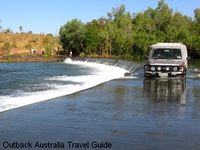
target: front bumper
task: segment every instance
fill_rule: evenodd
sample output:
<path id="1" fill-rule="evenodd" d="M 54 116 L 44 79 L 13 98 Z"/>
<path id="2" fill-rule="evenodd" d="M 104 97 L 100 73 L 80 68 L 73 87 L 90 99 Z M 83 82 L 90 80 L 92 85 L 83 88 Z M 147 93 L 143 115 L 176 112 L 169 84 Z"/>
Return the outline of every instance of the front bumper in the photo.
<path id="1" fill-rule="evenodd" d="M 182 72 L 166 72 L 152 71 L 145 71 L 145 76 L 148 77 L 172 77 L 183 76 L 186 75 Z"/>
<path id="2" fill-rule="evenodd" d="M 144 67 L 144 71 L 145 77 L 170 77 L 185 76 L 186 72 L 186 71 L 185 67 L 181 66 L 165 66 L 157 65 L 159 66 L 153 65 L 145 65 Z"/>

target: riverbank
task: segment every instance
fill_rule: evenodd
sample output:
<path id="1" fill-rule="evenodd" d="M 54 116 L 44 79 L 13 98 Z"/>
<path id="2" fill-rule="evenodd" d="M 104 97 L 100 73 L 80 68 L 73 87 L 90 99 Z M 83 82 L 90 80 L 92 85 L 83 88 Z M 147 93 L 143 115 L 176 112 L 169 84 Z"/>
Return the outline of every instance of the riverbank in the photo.
<path id="1" fill-rule="evenodd" d="M 60 62 L 64 61 L 67 57 L 67 55 L 65 54 L 58 55 L 54 55 L 50 57 L 45 57 L 45 55 L 37 54 L 11 54 L 13 55 L 1 56 L 0 57 L 0 63 L 12 63 L 29 62 Z M 73 57 L 72 60 L 84 61 L 93 62 L 104 63 L 108 64 L 113 65 L 113 63 L 117 63 L 117 62 L 121 63 L 120 67 L 122 67 L 128 63 L 129 64 L 132 65 L 133 63 L 138 65 L 139 64 L 143 64 L 144 62 L 144 60 L 137 60 L 123 59 L 112 57 L 108 57 L 98 56 L 92 57 L 92 56 L 90 57 Z M 130 67 L 129 65 L 127 66 Z"/>
<path id="2" fill-rule="evenodd" d="M 49 57 L 45 57 L 44 55 L 38 54 L 11 54 L 13 55 L 1 56 L 0 57 L 0 62 L 3 63 L 8 63 L 23 62 L 59 62 L 64 60 L 66 56 L 62 55 L 56 55 Z"/>

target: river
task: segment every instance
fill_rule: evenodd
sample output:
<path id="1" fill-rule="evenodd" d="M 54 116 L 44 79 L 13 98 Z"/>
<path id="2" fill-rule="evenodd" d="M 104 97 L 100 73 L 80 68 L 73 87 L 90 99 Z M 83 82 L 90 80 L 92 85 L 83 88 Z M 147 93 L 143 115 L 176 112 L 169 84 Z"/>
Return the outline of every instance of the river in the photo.
<path id="1" fill-rule="evenodd" d="M 115 150 L 154 149 L 177 149 L 184 150 L 200 148 L 199 140 L 200 136 L 200 70 L 197 63 L 190 64 L 186 79 L 144 79 L 142 65 L 133 64 L 127 63 L 132 73 L 132 77 L 122 77 L 127 69 L 125 64 L 121 62 L 115 62 L 116 65 L 108 66 L 109 62 L 105 65 L 95 63 L 81 62 L 67 60 L 63 63 L 32 63 L 0 64 L 0 75 L 1 79 L 0 84 L 0 107 L 1 111 L 0 116 L 0 147 L 3 148 L 3 143 L 7 142 L 11 143 L 16 142 L 22 143 L 30 141 L 31 143 L 40 142 L 63 142 L 65 145 L 65 149 L 70 149 L 68 144 L 69 140 L 76 143 L 93 142 L 105 143 L 108 142 L 112 144 L 112 148 L 106 148 Z M 121 65 L 122 68 L 116 67 Z M 93 149 L 90 145 L 89 149 Z"/>

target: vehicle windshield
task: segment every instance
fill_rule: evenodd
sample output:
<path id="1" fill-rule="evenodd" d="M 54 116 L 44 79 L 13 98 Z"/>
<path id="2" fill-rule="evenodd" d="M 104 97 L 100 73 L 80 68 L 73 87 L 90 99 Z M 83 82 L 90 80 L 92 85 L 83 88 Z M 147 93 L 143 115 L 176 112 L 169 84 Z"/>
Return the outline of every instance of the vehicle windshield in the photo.
<path id="1" fill-rule="evenodd" d="M 179 49 L 153 49 L 151 58 L 154 59 L 182 59 L 181 50 Z"/>

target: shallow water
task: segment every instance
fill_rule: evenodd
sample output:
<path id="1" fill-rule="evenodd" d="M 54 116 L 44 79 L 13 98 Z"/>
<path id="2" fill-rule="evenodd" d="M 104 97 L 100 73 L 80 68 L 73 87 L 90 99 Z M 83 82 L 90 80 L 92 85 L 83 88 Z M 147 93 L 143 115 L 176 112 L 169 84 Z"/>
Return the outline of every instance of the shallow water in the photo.
<path id="1" fill-rule="evenodd" d="M 99 85 L 93 88 L 79 92 L 74 94 L 56 98 L 51 100 L 0 113 L 0 147 L 2 147 L 1 143 L 5 141 L 14 142 L 16 141 L 21 142 L 31 141 L 33 144 L 35 141 L 54 142 L 59 141 L 65 143 L 65 148 L 68 149 L 67 141 L 79 142 L 106 141 L 112 143 L 112 149 L 116 150 L 159 149 L 165 150 L 172 149 L 188 150 L 189 149 L 198 150 L 200 146 L 199 142 L 200 134 L 200 81 L 198 76 L 199 72 L 198 68 L 189 68 L 187 79 L 157 79 L 147 80 L 143 78 L 143 72 L 141 67 L 134 74 L 134 78 L 129 79 L 125 78 L 121 79 L 116 79 Z"/>
<path id="2" fill-rule="evenodd" d="M 110 66 L 102 64 L 74 61 L 70 59 L 66 60 L 66 61 L 62 63 L 24 63 L 8 64 L 6 63 L 0 64 L 0 79 L 1 77 L 0 86 L 0 112 L 20 107 L 39 102 L 47 100 L 61 96 L 66 95 L 72 94 L 79 91 L 93 87 L 101 83 L 114 79 L 119 78 L 124 76 L 124 72 L 127 72 L 123 69 L 115 66 Z"/>

